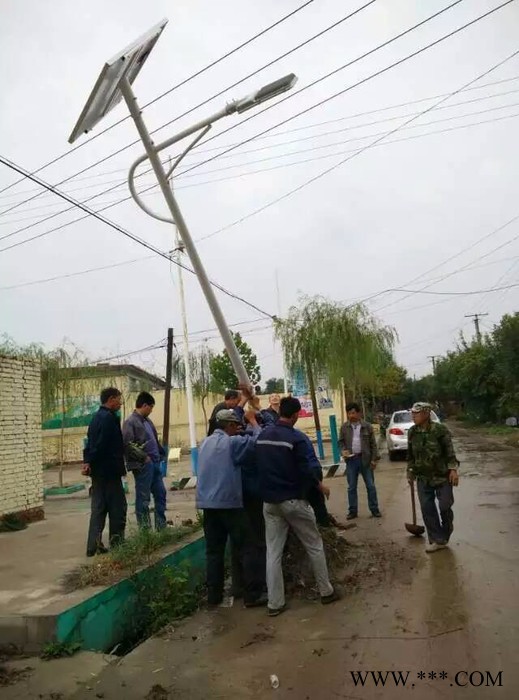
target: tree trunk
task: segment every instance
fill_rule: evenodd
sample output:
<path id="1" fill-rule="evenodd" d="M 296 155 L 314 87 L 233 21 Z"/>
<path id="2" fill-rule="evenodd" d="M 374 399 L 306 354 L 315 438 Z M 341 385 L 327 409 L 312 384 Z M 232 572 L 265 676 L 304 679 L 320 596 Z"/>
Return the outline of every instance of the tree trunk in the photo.
<path id="1" fill-rule="evenodd" d="M 341 393 L 340 391 L 341 397 L 340 405 L 341 415 L 341 426 L 345 423 L 346 417 L 345 411 L 346 401 L 346 392 L 344 380 L 345 379 L 341 378 Z"/>
<path id="2" fill-rule="evenodd" d="M 201 400 L 201 404 L 205 422 L 207 427 L 208 420 L 207 415 L 207 411 L 205 405 L 205 401 L 207 397 L 207 395 L 202 395 Z"/>
<path id="3" fill-rule="evenodd" d="M 366 418 L 366 410 L 364 396 L 364 395 L 361 389 L 360 392 L 360 399 L 362 411 L 364 418 Z"/>

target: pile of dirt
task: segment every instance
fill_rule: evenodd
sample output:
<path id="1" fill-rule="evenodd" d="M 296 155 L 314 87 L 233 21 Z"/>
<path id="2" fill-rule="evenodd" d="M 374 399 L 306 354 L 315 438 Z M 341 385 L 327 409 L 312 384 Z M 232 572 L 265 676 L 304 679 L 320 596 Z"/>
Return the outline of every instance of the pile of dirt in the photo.
<path id="1" fill-rule="evenodd" d="M 300 594 L 310 597 L 317 597 L 318 593 L 309 560 L 301 543 L 294 533 L 290 531 L 287 540 L 283 557 L 283 568 L 286 591 L 293 594 Z M 338 534 L 334 528 L 321 528 L 322 537 L 331 581 L 339 582 L 343 576 L 344 571 L 356 548 L 352 547 L 343 536 Z"/>
<path id="2" fill-rule="evenodd" d="M 363 589 L 372 586 L 378 586 L 380 582 L 392 577 L 402 570 L 407 573 L 414 564 L 402 548 L 391 542 L 371 541 L 353 544 L 347 541 L 343 535 L 333 528 L 320 528 L 331 582 L 340 585 L 345 593 L 356 592 L 362 584 Z M 293 533 L 289 533 L 283 557 L 283 567 L 286 591 L 293 596 L 315 599 L 319 594 L 308 557 L 301 543 Z"/>
<path id="3" fill-rule="evenodd" d="M 3 664 L 0 664 L 0 687 L 4 686 L 8 686 L 18 682 L 22 680 L 28 676 L 33 670 L 31 667 L 19 668 L 11 668 L 7 665 Z"/>

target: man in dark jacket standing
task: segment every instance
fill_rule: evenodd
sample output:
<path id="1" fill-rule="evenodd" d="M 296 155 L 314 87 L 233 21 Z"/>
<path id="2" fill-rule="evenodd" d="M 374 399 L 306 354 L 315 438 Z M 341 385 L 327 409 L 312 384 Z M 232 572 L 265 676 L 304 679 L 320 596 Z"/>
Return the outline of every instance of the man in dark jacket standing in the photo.
<path id="1" fill-rule="evenodd" d="M 93 556 L 107 551 L 102 542 L 102 536 L 107 514 L 109 519 L 109 543 L 113 546 L 123 541 L 126 523 L 127 503 L 121 478 L 125 475 L 123 440 L 118 413 L 122 403 L 122 395 L 118 389 L 111 387 L 103 390 L 100 397 L 101 405 L 88 427 L 87 442 L 84 452 L 84 471 L 90 475 L 92 481 L 91 498 L 91 514 L 87 544 L 87 556 Z"/>
<path id="2" fill-rule="evenodd" d="M 208 423 L 208 436 L 212 435 L 216 428 L 216 416 L 219 411 L 227 409 L 228 410 L 234 410 L 240 403 L 241 398 L 239 390 L 228 390 L 225 394 L 224 401 L 216 405 L 213 410 Z"/>
<path id="3" fill-rule="evenodd" d="M 356 403 L 351 403 L 346 406 L 348 421 L 341 427 L 339 442 L 346 465 L 346 472 L 348 487 L 348 498 L 349 510 L 347 520 L 358 518 L 358 494 L 357 490 L 359 474 L 365 482 L 368 498 L 368 505 L 373 517 L 381 518 L 375 484 L 374 474 L 379 458 L 379 453 L 372 425 L 363 421 L 360 406 Z"/>
<path id="4" fill-rule="evenodd" d="M 264 503 L 267 555 L 268 614 L 275 617 L 286 609 L 282 565 L 282 556 L 290 526 L 302 544 L 309 557 L 323 604 L 332 603 L 340 598 L 330 582 L 322 539 L 317 527 L 314 513 L 306 498 L 309 489 L 315 485 L 325 496 L 329 496 L 329 489 L 320 482 L 317 474 L 309 459 L 307 443 L 294 426 L 298 419 L 301 408 L 300 400 L 287 396 L 280 402 L 280 416 L 277 423 L 265 427 L 256 442 L 256 454 L 259 478 L 259 491 Z"/>
<path id="5" fill-rule="evenodd" d="M 136 491 L 135 502 L 136 516 L 140 528 L 151 528 L 149 507 L 152 494 L 154 499 L 155 527 L 158 531 L 166 527 L 166 508 L 167 496 L 162 474 L 161 463 L 165 456 L 165 451 L 159 442 L 156 429 L 149 417 L 155 405 L 155 400 L 149 392 L 141 392 L 137 397 L 135 410 L 126 420 L 123 425 L 123 437 L 126 459 L 127 469 L 133 472 Z"/>

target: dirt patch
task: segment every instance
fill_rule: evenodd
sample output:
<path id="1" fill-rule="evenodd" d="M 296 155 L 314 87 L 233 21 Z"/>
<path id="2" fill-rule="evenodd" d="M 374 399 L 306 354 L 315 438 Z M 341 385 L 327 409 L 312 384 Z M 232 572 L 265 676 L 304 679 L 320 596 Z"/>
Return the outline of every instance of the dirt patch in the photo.
<path id="1" fill-rule="evenodd" d="M 17 668 L 11 668 L 7 665 L 3 664 L 0 664 L 0 686 L 7 686 L 12 685 L 26 678 L 33 671 L 33 667 Z"/>
<path id="2" fill-rule="evenodd" d="M 266 642 L 272 640 L 275 636 L 273 631 L 271 632 L 257 632 L 252 635 L 249 640 L 248 640 L 240 646 L 241 649 L 251 646 L 255 644 Z"/>
<path id="3" fill-rule="evenodd" d="M 398 574 L 407 575 L 416 563 L 406 551 L 391 541 L 372 541 L 354 544 L 347 541 L 345 537 L 334 529 L 326 528 L 321 531 L 331 582 L 341 585 L 344 593 L 353 593 L 362 588 L 378 586 L 381 582 Z M 300 542 L 293 533 L 289 533 L 283 560 L 283 568 L 287 592 L 293 596 L 311 599 L 319 598 L 319 592 L 316 586 L 309 560 Z"/>
<path id="4" fill-rule="evenodd" d="M 145 697 L 145 700 L 169 700 L 170 694 L 168 690 L 159 684 L 153 686 Z"/>

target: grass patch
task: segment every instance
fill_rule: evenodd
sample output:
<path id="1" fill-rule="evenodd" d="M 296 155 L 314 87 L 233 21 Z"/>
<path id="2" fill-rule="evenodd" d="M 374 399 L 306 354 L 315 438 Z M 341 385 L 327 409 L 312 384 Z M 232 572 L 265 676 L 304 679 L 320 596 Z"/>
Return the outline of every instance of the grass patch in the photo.
<path id="1" fill-rule="evenodd" d="M 517 436 L 519 439 L 519 428 L 500 425 L 494 425 L 490 426 L 483 426 L 483 430 L 484 434 L 494 436 L 506 436 L 504 437 L 513 436 Z"/>
<path id="2" fill-rule="evenodd" d="M 81 642 L 75 642 L 70 643 L 64 642 L 50 642 L 44 646 L 41 655 L 41 659 L 48 660 L 69 657 L 73 656 L 81 650 Z"/>
<path id="3" fill-rule="evenodd" d="M 128 620 L 122 641 L 111 653 L 121 656 L 127 654 L 146 639 L 159 632 L 168 625 L 192 614 L 197 611 L 204 592 L 204 587 L 195 583 L 198 579 L 190 563 L 186 561 L 178 566 L 166 565 L 149 568 L 130 580 L 139 604 L 134 613 Z"/>
<path id="4" fill-rule="evenodd" d="M 156 561 L 159 557 L 159 551 L 164 548 L 180 542 L 183 538 L 200 530 L 201 526 L 199 519 L 195 521 L 186 521 L 181 526 L 168 527 L 156 532 L 150 529 L 139 530 L 130 534 L 122 544 L 116 547 L 107 554 L 95 557 L 92 563 L 83 565 L 66 574 L 62 581 L 62 585 L 65 591 L 69 592 L 90 586 L 107 586 L 131 575 L 144 566 L 148 566 Z"/>

